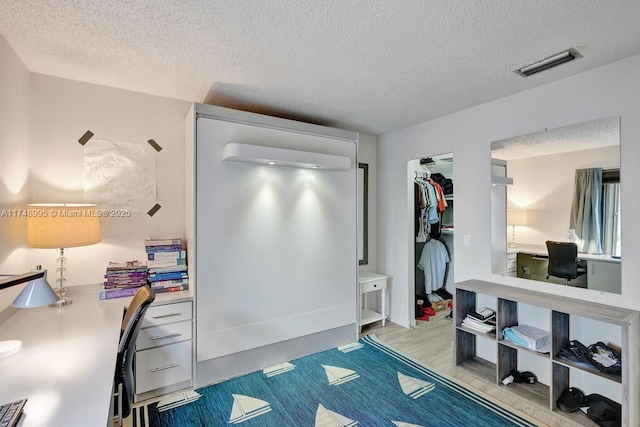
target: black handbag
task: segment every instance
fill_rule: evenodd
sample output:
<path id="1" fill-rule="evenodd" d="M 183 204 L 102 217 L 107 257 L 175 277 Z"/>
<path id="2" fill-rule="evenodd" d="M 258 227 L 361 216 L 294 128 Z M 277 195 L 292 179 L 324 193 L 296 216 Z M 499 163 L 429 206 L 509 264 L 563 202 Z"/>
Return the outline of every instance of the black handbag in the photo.
<path id="1" fill-rule="evenodd" d="M 621 427 L 621 405 L 618 403 L 604 396 L 597 394 L 590 394 L 584 399 L 588 402 L 587 416 L 597 424 L 602 427 Z"/>
<path id="2" fill-rule="evenodd" d="M 621 375 L 621 355 L 616 351 L 602 342 L 597 342 L 588 347 L 589 355 L 591 362 L 596 368 L 602 372 L 614 375 Z"/>

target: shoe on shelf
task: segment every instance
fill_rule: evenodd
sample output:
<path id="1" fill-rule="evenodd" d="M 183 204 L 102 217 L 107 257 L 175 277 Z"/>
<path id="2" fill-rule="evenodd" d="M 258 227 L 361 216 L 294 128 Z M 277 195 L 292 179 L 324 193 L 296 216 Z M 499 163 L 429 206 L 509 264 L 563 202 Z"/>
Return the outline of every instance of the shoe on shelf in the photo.
<path id="1" fill-rule="evenodd" d="M 453 298 L 452 294 L 447 291 L 445 287 L 442 287 L 434 291 L 437 295 L 446 300 L 447 299 L 451 299 Z"/>

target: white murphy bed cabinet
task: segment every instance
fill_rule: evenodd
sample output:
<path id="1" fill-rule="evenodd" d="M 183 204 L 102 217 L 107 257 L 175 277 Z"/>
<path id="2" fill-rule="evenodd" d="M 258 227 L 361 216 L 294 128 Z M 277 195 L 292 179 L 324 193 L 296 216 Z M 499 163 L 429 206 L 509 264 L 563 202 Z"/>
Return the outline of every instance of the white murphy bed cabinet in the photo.
<path id="1" fill-rule="evenodd" d="M 194 104 L 186 118 L 185 180 L 186 228 L 189 274 L 195 297 L 196 339 L 196 387 L 202 386 L 357 340 L 356 167 L 357 133 L 207 105 Z"/>
<path id="2" fill-rule="evenodd" d="M 469 280 L 456 284 L 454 350 L 455 365 L 469 368 L 477 375 L 483 376 L 500 385 L 502 380 L 512 370 L 526 371 L 528 366 L 517 366 L 523 353 L 533 354 L 537 357 L 545 359 L 549 367 L 550 387 L 543 384 L 508 384 L 510 391 L 577 421 L 590 423 L 587 417 L 579 411 L 575 413 L 566 413 L 557 409 L 556 402 L 564 390 L 570 386 L 575 386 L 572 376 L 591 376 L 591 381 L 600 380 L 620 389 L 621 400 L 616 399 L 622 404 L 622 426 L 640 426 L 639 393 L 640 379 L 638 369 L 640 349 L 640 312 L 625 309 L 478 280 Z M 556 358 L 559 348 L 569 340 L 576 339 L 588 346 L 594 342 L 585 342 L 580 333 L 585 334 L 589 331 L 572 330 L 571 324 L 582 319 L 599 322 L 619 331 L 622 361 L 622 376 L 616 376 L 587 370 L 570 362 Z M 551 324 L 552 353 L 543 354 L 515 345 L 503 339 L 501 330 L 519 323 L 519 305 L 536 306 L 549 312 L 549 318 L 538 320 L 543 324 Z M 478 296 L 490 296 L 496 300 L 497 334 L 483 334 L 463 326 L 462 321 L 468 313 L 477 309 Z M 497 363 L 491 363 L 477 356 L 477 340 L 490 340 L 496 347 Z M 598 339 L 606 343 L 612 337 L 602 336 Z M 541 326 L 527 322 L 533 326 Z"/>

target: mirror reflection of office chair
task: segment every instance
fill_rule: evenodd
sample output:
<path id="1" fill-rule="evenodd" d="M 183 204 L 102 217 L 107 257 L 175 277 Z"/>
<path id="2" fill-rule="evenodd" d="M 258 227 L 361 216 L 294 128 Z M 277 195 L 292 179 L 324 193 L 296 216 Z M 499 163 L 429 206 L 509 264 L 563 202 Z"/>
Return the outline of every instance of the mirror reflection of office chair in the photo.
<path id="1" fill-rule="evenodd" d="M 117 397 L 117 406 L 118 426 L 122 426 L 122 420 L 130 415 L 133 400 L 134 386 L 133 367 L 132 363 L 138 334 L 147 309 L 156 297 L 153 291 L 149 286 L 145 285 L 138 290 L 131 301 L 124 316 L 121 328 L 121 334 L 117 357 L 114 387 L 116 391 L 113 395 Z"/>
<path id="2" fill-rule="evenodd" d="M 564 284 L 568 285 L 569 281 L 574 279 L 587 273 L 587 269 L 579 265 L 577 257 L 577 245 L 572 242 L 562 242 L 546 241 L 546 245 L 548 253 L 548 272 L 547 279 L 552 276 L 564 279 Z"/>

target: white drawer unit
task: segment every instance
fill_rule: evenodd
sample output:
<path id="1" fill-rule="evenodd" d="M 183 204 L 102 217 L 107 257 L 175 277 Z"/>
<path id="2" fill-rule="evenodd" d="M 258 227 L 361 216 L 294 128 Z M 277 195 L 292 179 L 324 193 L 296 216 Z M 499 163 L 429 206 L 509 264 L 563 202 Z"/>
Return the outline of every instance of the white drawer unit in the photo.
<path id="1" fill-rule="evenodd" d="M 163 301 L 158 305 L 152 305 L 147 311 L 136 344 L 135 367 L 135 401 L 137 402 L 170 393 L 193 386 L 193 309 L 192 300 L 175 302 Z"/>
<path id="2" fill-rule="evenodd" d="M 358 327 L 381 320 L 384 327 L 386 318 L 386 292 L 388 276 L 367 272 L 360 272 L 358 281 L 359 283 L 359 294 Z M 381 296 L 380 311 L 377 311 L 369 309 L 367 297 L 369 294 L 377 291 L 381 291 Z"/>
<path id="3" fill-rule="evenodd" d="M 191 379 L 192 363 L 192 341 L 184 341 L 159 347 L 136 352 L 136 393 L 140 394 L 154 390 L 164 388 L 170 385 L 184 382 Z"/>
<path id="4" fill-rule="evenodd" d="M 192 302 L 189 301 L 172 303 L 154 306 L 149 307 L 143 321 L 142 328 L 181 321 L 183 320 L 187 320 L 191 321 L 193 317 L 192 312 Z"/>
<path id="5" fill-rule="evenodd" d="M 192 322 L 190 321 L 184 321 L 172 323 L 141 329 L 139 333 L 136 345 L 136 350 L 138 351 L 150 348 L 192 339 Z"/>

